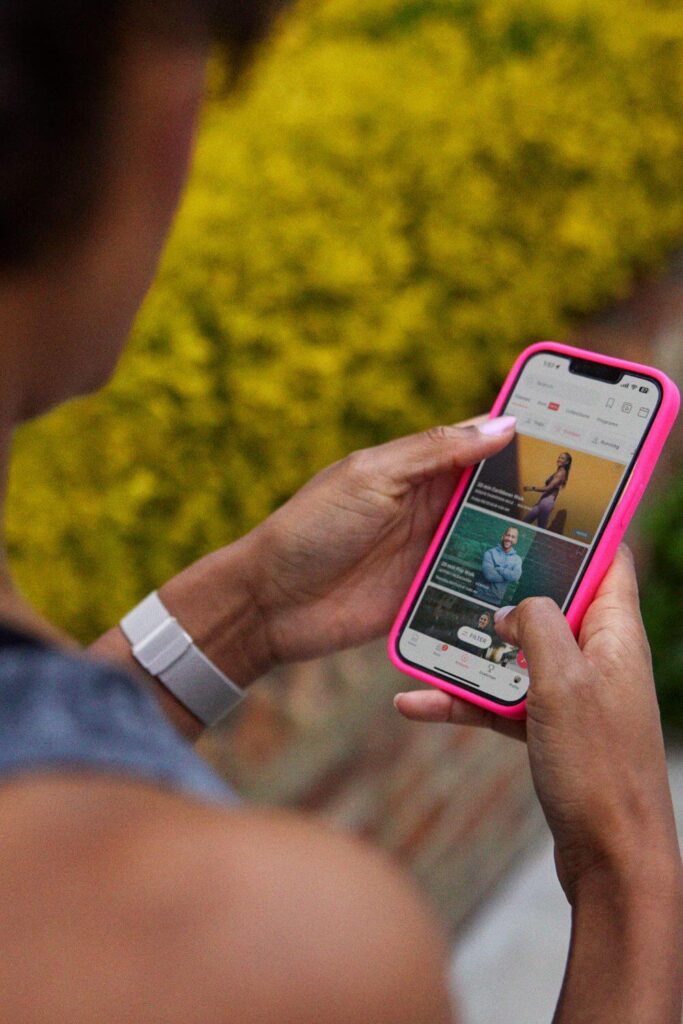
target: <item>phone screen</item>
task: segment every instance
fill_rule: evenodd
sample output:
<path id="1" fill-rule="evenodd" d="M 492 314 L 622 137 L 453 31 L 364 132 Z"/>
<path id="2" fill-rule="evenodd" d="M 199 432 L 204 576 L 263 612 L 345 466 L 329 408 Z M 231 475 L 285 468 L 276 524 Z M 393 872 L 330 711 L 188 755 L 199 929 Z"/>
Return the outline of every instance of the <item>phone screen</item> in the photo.
<path id="1" fill-rule="evenodd" d="M 630 473 L 661 400 L 661 387 L 654 378 L 542 350 L 527 359 L 512 389 L 503 412 L 517 416 L 517 433 L 507 448 L 479 465 L 456 511 L 399 635 L 398 650 L 404 661 L 506 706 L 523 700 L 528 689 L 528 672 L 523 653 L 496 635 L 493 616 L 496 609 L 533 596 L 551 596 L 563 610 L 567 609 Z"/>

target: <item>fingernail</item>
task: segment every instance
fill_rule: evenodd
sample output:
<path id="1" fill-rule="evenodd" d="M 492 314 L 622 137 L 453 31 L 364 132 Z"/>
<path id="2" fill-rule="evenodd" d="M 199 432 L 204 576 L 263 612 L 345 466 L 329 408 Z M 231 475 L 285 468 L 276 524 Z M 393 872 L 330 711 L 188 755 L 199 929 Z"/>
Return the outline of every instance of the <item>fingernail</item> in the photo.
<path id="1" fill-rule="evenodd" d="M 487 421 L 478 428 L 481 433 L 487 436 L 498 436 L 506 432 L 515 426 L 517 417 L 508 415 L 494 418 Z"/>
<path id="2" fill-rule="evenodd" d="M 505 606 L 500 608 L 494 612 L 494 621 L 496 624 L 500 623 L 503 619 L 507 617 L 510 612 L 514 609 L 514 606 Z"/>
<path id="3" fill-rule="evenodd" d="M 405 695 L 403 693 L 399 693 L 394 696 L 393 701 L 394 706 L 397 710 L 398 708 L 398 702 L 400 698 Z"/>

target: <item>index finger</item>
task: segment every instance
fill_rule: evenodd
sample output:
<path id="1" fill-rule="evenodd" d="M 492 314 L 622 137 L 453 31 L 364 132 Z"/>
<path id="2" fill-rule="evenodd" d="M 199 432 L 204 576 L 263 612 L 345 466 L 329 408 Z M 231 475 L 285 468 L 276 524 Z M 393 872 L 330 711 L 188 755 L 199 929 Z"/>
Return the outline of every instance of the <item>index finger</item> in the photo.
<path id="1" fill-rule="evenodd" d="M 584 617 L 580 630 L 579 641 L 582 650 L 590 657 L 597 650 L 604 653 L 608 644 L 630 647 L 649 658 L 649 646 L 641 615 L 637 579 L 632 555 L 626 546 L 622 544 L 617 553 Z"/>
<path id="2" fill-rule="evenodd" d="M 514 720 L 503 717 L 467 701 L 459 699 L 436 688 L 396 694 L 393 705 L 407 719 L 429 723 L 441 723 L 488 728 L 503 735 L 523 741 L 526 739 L 526 722 L 522 720 Z"/>
<path id="3" fill-rule="evenodd" d="M 626 618 L 643 625 L 641 621 L 638 585 L 633 557 L 628 547 L 623 543 L 619 548 L 612 563 L 597 590 L 595 597 L 584 618 L 581 632 L 582 638 L 596 630 L 593 624 L 598 618 L 602 627 L 622 629 Z"/>

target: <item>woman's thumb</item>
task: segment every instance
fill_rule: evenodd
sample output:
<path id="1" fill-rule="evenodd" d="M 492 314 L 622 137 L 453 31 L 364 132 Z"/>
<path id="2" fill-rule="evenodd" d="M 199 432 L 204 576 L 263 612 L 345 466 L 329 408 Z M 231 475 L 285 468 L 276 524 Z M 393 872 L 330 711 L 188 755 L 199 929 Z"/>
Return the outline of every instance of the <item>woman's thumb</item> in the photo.
<path id="1" fill-rule="evenodd" d="M 582 662 L 582 656 L 568 623 L 557 604 L 552 599 L 545 597 L 527 598 L 517 606 L 500 608 L 494 615 L 496 631 L 503 640 L 522 649 L 530 670 L 530 675 L 536 687 L 546 679 L 551 680 L 557 677 L 560 671 L 564 674 L 575 662 L 577 668 Z"/>

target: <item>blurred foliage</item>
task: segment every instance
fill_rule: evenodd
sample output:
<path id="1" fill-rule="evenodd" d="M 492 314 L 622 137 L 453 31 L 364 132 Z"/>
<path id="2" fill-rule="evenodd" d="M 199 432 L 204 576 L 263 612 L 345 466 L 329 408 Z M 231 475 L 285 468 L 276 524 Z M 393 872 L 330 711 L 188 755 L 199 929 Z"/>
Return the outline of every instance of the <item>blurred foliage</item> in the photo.
<path id="1" fill-rule="evenodd" d="M 451 421 L 486 407 L 514 355 L 530 340 L 564 336 L 576 318 L 627 292 L 635 274 L 660 262 L 683 233 L 683 11 L 675 2 L 623 0 L 617 13 L 609 0 L 330 0 L 301 4 L 258 66 L 246 94 L 207 103 L 193 178 L 169 248 L 116 378 L 101 394 L 72 404 L 18 432 L 9 499 L 8 542 L 15 575 L 23 590 L 48 616 L 87 641 L 146 592 L 194 558 L 249 529 L 320 467 L 349 450 L 439 421 Z"/>
<path id="2" fill-rule="evenodd" d="M 652 646 L 657 687 L 663 718 L 669 724 L 683 731 L 683 632 L 681 625 L 683 618 L 683 479 L 683 465 L 678 472 L 669 476 L 667 489 L 644 523 L 644 532 L 652 547 L 652 558 L 649 575 L 643 589 L 641 602 L 645 623 Z"/>

